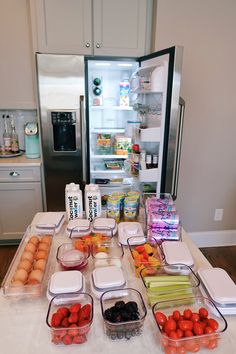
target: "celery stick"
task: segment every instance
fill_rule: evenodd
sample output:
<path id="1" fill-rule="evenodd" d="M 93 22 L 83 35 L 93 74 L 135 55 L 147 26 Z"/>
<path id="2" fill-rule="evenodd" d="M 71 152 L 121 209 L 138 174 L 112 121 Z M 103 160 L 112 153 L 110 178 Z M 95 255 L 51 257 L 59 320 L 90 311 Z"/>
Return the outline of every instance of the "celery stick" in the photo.
<path id="1" fill-rule="evenodd" d="M 164 282 L 150 282 L 148 285 L 149 288 L 156 287 L 161 287 L 165 286 L 166 288 L 166 286 L 179 285 L 181 286 L 188 285 L 190 286 L 190 282 L 189 281 L 187 282 L 182 282 L 175 281 L 171 282 L 168 282 L 170 283 Z"/>
<path id="2" fill-rule="evenodd" d="M 163 286 L 159 287 L 160 286 L 154 287 L 150 287 L 149 286 L 148 291 L 153 292 L 158 292 L 173 291 L 181 289 L 185 289 L 191 287 L 191 284 L 178 284 L 176 285 Z"/>
<path id="3" fill-rule="evenodd" d="M 184 291 L 176 293 L 160 295 L 152 296 L 154 295 L 146 294 L 148 295 L 148 299 L 150 304 L 155 304 L 153 303 L 158 302 L 168 300 L 174 300 L 183 298 L 187 296 L 187 297 L 193 295 L 193 293 L 191 289 L 189 289 Z"/>
<path id="4" fill-rule="evenodd" d="M 155 281 L 156 282 L 168 282 L 177 281 L 182 282 L 189 281 L 189 277 L 185 275 L 171 275 L 163 276 L 165 275 L 160 275 L 158 276 L 146 276 L 144 277 L 144 281 L 148 283 L 151 282 Z"/>

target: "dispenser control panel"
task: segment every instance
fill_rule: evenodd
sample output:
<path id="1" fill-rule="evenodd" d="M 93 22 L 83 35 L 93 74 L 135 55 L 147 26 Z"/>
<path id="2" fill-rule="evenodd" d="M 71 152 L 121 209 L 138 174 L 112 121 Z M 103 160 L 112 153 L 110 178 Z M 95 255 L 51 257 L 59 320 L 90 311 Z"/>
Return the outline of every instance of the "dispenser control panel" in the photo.
<path id="1" fill-rule="evenodd" d="M 74 125 L 76 122 L 76 112 L 74 111 L 52 111 L 51 114 L 51 120 L 53 125 Z"/>

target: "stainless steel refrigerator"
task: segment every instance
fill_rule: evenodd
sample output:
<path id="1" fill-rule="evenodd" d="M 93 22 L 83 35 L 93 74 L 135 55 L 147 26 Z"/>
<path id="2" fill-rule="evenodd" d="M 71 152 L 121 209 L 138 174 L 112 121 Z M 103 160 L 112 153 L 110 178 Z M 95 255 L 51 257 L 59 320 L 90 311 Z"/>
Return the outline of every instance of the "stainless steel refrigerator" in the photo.
<path id="1" fill-rule="evenodd" d="M 99 183 L 103 196 L 107 196 L 113 191 L 128 191 L 134 188 L 145 192 L 147 187 L 159 192 L 170 192 L 175 199 L 177 192 L 178 176 L 180 157 L 184 105 L 179 96 L 180 90 L 182 59 L 183 47 L 172 47 L 141 58 L 95 57 L 91 56 L 36 54 L 39 106 L 39 115 L 43 165 L 43 174 L 45 198 L 45 209 L 51 211 L 65 209 L 64 195 L 65 185 L 71 182 L 79 183 L 83 189 L 85 183 Z M 134 144 L 139 144 L 140 149 L 148 154 L 158 156 L 158 166 L 150 170 L 143 165 L 134 175 L 130 164 L 130 149 L 126 146 Z M 143 122 L 145 117 L 145 127 Z"/>

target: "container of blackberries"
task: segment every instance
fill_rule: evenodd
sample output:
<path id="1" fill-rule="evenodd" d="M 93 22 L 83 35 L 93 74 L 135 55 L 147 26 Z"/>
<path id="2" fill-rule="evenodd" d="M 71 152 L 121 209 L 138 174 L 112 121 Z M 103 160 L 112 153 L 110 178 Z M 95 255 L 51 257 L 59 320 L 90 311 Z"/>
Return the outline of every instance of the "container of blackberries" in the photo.
<path id="1" fill-rule="evenodd" d="M 118 289 L 107 291 L 103 293 L 100 299 L 101 307 L 102 314 L 104 322 L 104 329 L 106 334 L 109 338 L 113 340 L 124 339 L 130 339 L 133 337 L 138 336 L 142 334 L 143 327 L 146 315 L 147 315 L 147 310 L 145 305 L 141 294 L 138 290 L 131 288 L 125 288 L 123 289 Z"/>

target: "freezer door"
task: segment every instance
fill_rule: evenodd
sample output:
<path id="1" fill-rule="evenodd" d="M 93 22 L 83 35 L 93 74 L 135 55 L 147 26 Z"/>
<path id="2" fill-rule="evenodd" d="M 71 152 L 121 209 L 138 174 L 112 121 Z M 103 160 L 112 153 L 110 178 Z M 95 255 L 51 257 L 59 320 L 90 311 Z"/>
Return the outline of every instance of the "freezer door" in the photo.
<path id="1" fill-rule="evenodd" d="M 151 90 L 158 92 L 162 92 L 161 111 L 161 139 L 159 147 L 159 180 L 157 184 L 157 192 L 171 193 L 175 199 L 177 195 L 178 177 L 180 159 L 181 141 L 181 136 L 183 120 L 179 121 L 183 116 L 183 109 L 180 110 L 179 105 L 182 63 L 183 51 L 183 47 L 175 46 L 149 55 L 139 59 L 141 67 L 149 67 L 151 71 L 153 67 L 159 68 L 159 75 L 157 76 L 157 80 L 153 79 Z M 144 86 L 148 84 L 148 82 L 144 82 Z"/>
<path id="2" fill-rule="evenodd" d="M 84 185 L 86 177 L 86 153 L 85 149 L 86 145 L 83 141 L 85 138 L 86 131 L 84 111 L 84 95 L 85 91 L 84 76 L 84 59 L 82 56 L 68 55 L 59 55 L 37 54 L 37 73 L 38 85 L 39 107 L 40 133 L 41 137 L 43 162 L 44 187 L 46 204 L 44 209 L 51 211 L 65 210 L 65 185 L 72 182 Z"/>

